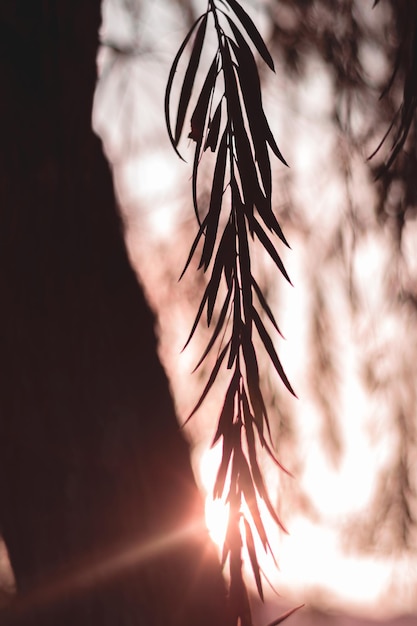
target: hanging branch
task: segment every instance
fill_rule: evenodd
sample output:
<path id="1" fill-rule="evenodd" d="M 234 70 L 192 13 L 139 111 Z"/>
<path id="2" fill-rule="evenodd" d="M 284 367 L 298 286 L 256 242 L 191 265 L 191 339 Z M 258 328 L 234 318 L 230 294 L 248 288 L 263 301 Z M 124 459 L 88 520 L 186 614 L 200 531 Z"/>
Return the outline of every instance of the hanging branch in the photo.
<path id="1" fill-rule="evenodd" d="M 259 595 L 263 599 L 261 572 L 256 552 L 253 532 L 258 536 L 265 551 L 271 550 L 259 508 L 259 500 L 263 501 L 276 524 L 285 531 L 268 494 L 257 458 L 257 445 L 263 447 L 280 468 L 284 470 L 272 451 L 269 418 L 261 388 L 258 361 L 253 338 L 255 331 L 280 378 L 291 394 L 295 395 L 262 317 L 279 332 L 275 318 L 252 272 L 251 249 L 257 242 L 264 248 L 286 280 L 290 280 L 273 242 L 274 235 L 287 247 L 287 242 L 272 209 L 272 193 L 270 149 L 283 164 L 287 165 L 276 143 L 263 110 L 260 80 L 252 48 L 256 49 L 263 61 L 274 71 L 274 64 L 266 45 L 250 17 L 236 0 L 208 0 L 207 11 L 195 21 L 175 57 L 168 79 L 165 98 L 165 113 L 169 137 L 176 152 L 182 158 L 178 148 L 186 118 L 190 124 L 189 137 L 195 144 L 192 178 L 192 197 L 199 228 L 182 274 L 186 271 L 200 244 L 199 268 L 210 276 L 186 345 L 192 338 L 205 311 L 209 328 L 216 305 L 220 311 L 209 342 L 197 365 L 196 370 L 216 344 L 218 356 L 205 387 L 189 418 L 199 409 L 216 380 L 222 365 L 232 372 L 212 445 L 222 440 L 223 452 L 214 487 L 214 498 L 222 497 L 226 490 L 230 513 L 222 559 L 223 565 L 229 558 L 231 610 L 237 625 L 248 626 L 252 624 L 248 596 L 242 572 L 242 546 L 246 546 Z M 218 46 L 190 115 L 189 109 L 209 20 L 214 26 Z M 208 149 L 216 155 L 210 198 L 203 217 L 198 201 L 198 169 Z M 175 117 L 175 124 L 171 123 L 171 98 L 173 84 L 180 60 L 193 36 L 188 64 L 185 71 Z"/>

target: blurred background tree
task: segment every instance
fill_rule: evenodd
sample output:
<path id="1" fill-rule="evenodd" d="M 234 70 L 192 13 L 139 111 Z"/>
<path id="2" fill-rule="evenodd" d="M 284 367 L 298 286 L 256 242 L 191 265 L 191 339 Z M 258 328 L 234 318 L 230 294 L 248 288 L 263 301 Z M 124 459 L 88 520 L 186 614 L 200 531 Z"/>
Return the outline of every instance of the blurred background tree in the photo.
<path id="1" fill-rule="evenodd" d="M 395 2 L 265 0 L 243 3 L 266 39 L 276 67 L 276 76 L 260 68 L 267 117 L 290 169 L 273 169 L 274 209 L 292 250 L 282 256 L 296 289 L 290 289 L 277 280 L 271 264 L 260 255 L 256 260 L 286 342 L 278 345 L 280 357 L 300 401 L 295 400 L 278 384 L 266 363 L 261 366 L 273 416 L 273 429 L 279 457 L 297 479 L 276 475 L 264 461 L 270 488 L 275 490 L 279 514 L 291 536 L 273 538 L 280 569 L 278 589 L 295 589 L 296 599 L 324 606 L 348 606 L 378 615 L 414 610 L 415 577 L 409 573 L 415 556 L 416 477 L 415 468 L 416 357 L 416 297 L 417 281 L 415 199 L 415 40 L 416 10 L 413 1 Z M 193 216 L 188 177 L 192 171 L 170 155 L 165 129 L 153 102 L 161 102 L 172 54 L 184 37 L 184 18 L 191 24 L 205 8 L 205 2 L 134 3 L 136 22 L 122 21 L 123 5 L 114 1 L 107 4 L 110 16 L 103 30 L 102 80 L 99 86 L 95 120 L 115 167 L 119 195 L 128 222 L 130 251 L 159 315 L 162 338 L 161 355 L 169 370 L 179 414 L 187 417 L 209 373 L 209 362 L 192 394 L 187 376 L 198 358 L 192 349 L 178 358 L 205 283 L 203 275 L 190 273 L 178 287 L 176 281 L 197 228 Z M 222 399 L 221 389 L 188 427 L 194 440 L 196 473 L 207 452 Z M 135 94 L 149 93 L 149 117 L 141 123 L 135 116 L 141 109 Z M 203 203 L 210 190 L 210 181 L 203 178 L 199 192 Z M 152 185 L 152 168 L 161 173 Z M 210 480 L 201 478 L 210 492 Z"/>

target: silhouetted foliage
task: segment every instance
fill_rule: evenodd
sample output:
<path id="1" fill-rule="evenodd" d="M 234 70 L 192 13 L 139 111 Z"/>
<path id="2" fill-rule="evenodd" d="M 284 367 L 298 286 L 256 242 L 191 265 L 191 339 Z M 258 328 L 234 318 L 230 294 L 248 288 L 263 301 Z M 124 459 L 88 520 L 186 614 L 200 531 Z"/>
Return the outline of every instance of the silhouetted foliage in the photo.
<path id="1" fill-rule="evenodd" d="M 265 549 L 270 548 L 259 512 L 257 497 L 263 499 L 276 522 L 284 529 L 269 498 L 258 463 L 256 438 L 274 459 L 275 455 L 268 441 L 269 418 L 259 374 L 258 359 L 252 337 L 255 329 L 279 376 L 289 391 L 294 393 L 283 369 L 264 319 L 279 333 L 275 317 L 251 268 L 251 250 L 256 241 L 265 248 L 284 277 L 290 280 L 268 232 L 288 245 L 271 206 L 272 183 L 269 150 L 286 166 L 285 161 L 272 135 L 263 109 L 259 73 L 253 53 L 253 48 L 269 68 L 274 70 L 274 62 L 260 34 L 240 3 L 220 0 L 208 3 L 207 11 L 195 21 L 173 62 L 166 91 L 165 112 L 170 139 L 179 156 L 179 144 L 187 118 L 190 125 L 189 137 L 195 144 L 192 183 L 193 204 L 199 227 L 184 270 L 188 268 L 192 258 L 200 250 L 199 268 L 210 275 L 187 343 L 191 340 L 205 312 L 208 326 L 215 322 L 211 338 L 197 365 L 197 370 L 212 348 L 218 347 L 217 359 L 207 383 L 190 417 L 200 408 L 224 364 L 232 371 L 213 443 L 223 439 L 223 455 L 214 489 L 214 497 L 221 497 L 226 487 L 226 477 L 230 475 L 227 500 L 230 506 L 229 526 L 223 553 L 223 563 L 230 554 L 231 597 L 238 597 L 237 615 L 245 622 L 246 603 L 241 568 L 242 538 L 248 552 L 259 594 L 263 598 L 261 578 L 251 530 L 256 530 Z M 353 0 L 324 0 L 306 1 L 285 0 L 266 4 L 272 28 L 270 43 L 288 74 L 301 77 L 309 58 L 317 52 L 330 69 L 335 87 L 334 123 L 354 151 L 376 140 L 377 146 L 369 157 L 371 171 L 379 179 L 380 215 L 384 213 L 393 186 L 399 184 L 405 189 L 396 207 L 396 236 L 401 239 L 402 224 L 415 209 L 415 175 L 417 79 L 416 34 L 417 13 L 414 2 L 389 2 L 385 8 L 394 18 L 391 39 L 363 18 L 359 4 Z M 327 437 L 336 457 L 341 452 L 331 391 L 337 388 L 337 372 L 332 361 L 322 288 L 315 282 L 314 332 L 317 342 L 314 352 L 317 358 L 315 390 L 327 419 Z M 401 497 L 398 506 L 405 515 L 402 533 L 407 543 L 408 526 L 416 523 L 407 500 L 414 492 L 408 478 L 407 452 L 402 448 L 393 491 Z M 363 61 L 366 44 L 383 51 L 392 65 L 391 75 L 372 82 Z M 208 149 L 216 156 L 209 200 L 202 210 L 198 198 L 198 172 Z M 218 46 L 199 92 L 194 95 L 206 33 L 213 23 Z M 188 49 L 189 55 L 179 95 L 174 125 L 171 121 L 171 96 L 180 62 Z M 355 109 L 370 107 L 377 93 L 380 98 L 378 111 L 359 132 L 353 116 Z M 349 156 L 340 156 L 341 166 L 347 182 L 350 176 Z M 355 287 L 349 282 L 352 307 L 355 301 Z M 392 136 L 392 145 L 380 156 L 387 141 Z M 219 317 L 212 316 L 219 299 Z M 402 102 L 398 104 L 398 90 L 402 91 Z M 374 11 L 382 10 L 376 1 Z"/>
<path id="2" fill-rule="evenodd" d="M 202 247 L 198 268 L 211 272 L 188 341 L 188 345 L 204 312 L 210 327 L 216 302 L 221 298 L 220 312 L 210 340 L 197 365 L 196 370 L 212 348 L 217 347 L 218 356 L 203 392 L 188 419 L 199 409 L 214 383 L 223 364 L 232 372 L 213 442 L 223 441 L 223 454 L 214 488 L 214 497 L 221 497 L 227 487 L 230 512 L 222 559 L 224 564 L 229 556 L 230 580 L 230 599 L 233 612 L 242 625 L 251 624 L 250 609 L 242 573 L 242 539 L 248 552 L 259 595 L 263 599 L 262 581 L 252 531 L 256 531 L 265 550 L 271 550 L 259 509 L 258 498 L 262 499 L 275 522 L 285 531 L 267 492 L 257 456 L 257 440 L 283 470 L 268 441 L 270 434 L 269 418 L 261 386 L 257 356 L 252 337 L 256 331 L 279 376 L 290 393 L 294 392 L 281 364 L 270 335 L 258 310 L 262 311 L 279 334 L 279 327 L 252 270 L 250 249 L 257 241 L 262 245 L 286 280 L 290 280 L 269 233 L 278 237 L 284 245 L 288 244 L 272 209 L 272 184 L 269 148 L 285 166 L 285 161 L 276 143 L 263 110 L 259 75 L 251 44 L 268 67 L 274 71 L 273 60 L 253 21 L 239 3 L 233 0 L 215 2 L 210 0 L 206 12 L 195 21 L 174 59 L 166 88 L 165 113 L 170 139 L 179 156 L 178 147 L 191 98 L 208 25 L 212 21 L 217 39 L 217 48 L 191 115 L 189 138 L 196 143 L 192 178 L 193 204 L 199 227 L 183 272 L 187 269 L 201 241 Z M 209 149 L 216 155 L 210 200 L 201 218 L 197 190 L 198 169 L 205 152 Z M 187 45 L 195 33 L 180 93 L 174 128 L 171 124 L 170 102 L 174 77 Z M 222 212 L 227 214 L 223 227 Z"/>

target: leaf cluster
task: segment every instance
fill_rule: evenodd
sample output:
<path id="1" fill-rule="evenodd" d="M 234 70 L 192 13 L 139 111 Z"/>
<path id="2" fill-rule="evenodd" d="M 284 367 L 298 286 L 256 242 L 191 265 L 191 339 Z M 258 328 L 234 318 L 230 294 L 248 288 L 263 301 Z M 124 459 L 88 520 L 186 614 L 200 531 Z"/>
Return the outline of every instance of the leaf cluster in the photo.
<path id="1" fill-rule="evenodd" d="M 230 578 L 230 605 L 237 624 L 251 625 L 250 609 L 242 572 L 242 548 L 244 544 L 248 553 L 259 594 L 263 598 L 261 574 L 255 547 L 254 531 L 267 551 L 270 547 L 259 507 L 260 498 L 275 522 L 285 530 L 270 499 L 258 460 L 257 449 L 262 446 L 283 470 L 271 447 L 269 418 L 262 391 L 254 335 L 266 351 L 278 375 L 291 394 L 295 394 L 282 366 L 267 326 L 279 331 L 274 315 L 252 271 L 251 250 L 254 245 L 262 246 L 285 279 L 290 280 L 273 240 L 276 236 L 284 245 L 289 246 L 272 209 L 272 185 L 270 151 L 286 166 L 285 161 L 274 138 L 263 108 L 260 80 L 254 50 L 270 69 L 274 70 L 273 60 L 258 30 L 250 17 L 236 0 L 208 0 L 207 11 L 195 21 L 175 56 L 168 79 L 165 98 L 165 113 L 169 137 L 176 152 L 182 158 L 178 148 L 187 119 L 190 125 L 188 137 L 195 144 L 192 178 L 193 204 L 199 227 L 186 262 L 183 275 L 198 250 L 198 268 L 209 276 L 188 340 L 188 344 L 205 314 L 208 326 L 212 328 L 211 337 L 197 365 L 196 370 L 213 349 L 217 347 L 217 357 L 207 382 L 189 418 L 200 408 L 223 366 L 231 373 L 218 421 L 213 443 L 222 442 L 223 452 L 214 487 L 214 498 L 225 496 L 230 508 L 228 528 L 223 550 L 223 565 L 229 558 Z M 215 159 L 208 206 L 200 207 L 198 196 L 198 173 L 201 162 L 209 150 Z M 195 86 L 209 22 L 215 29 L 217 47 L 198 95 Z M 184 73 L 174 120 L 171 122 L 171 104 L 174 82 L 181 59 L 190 47 L 189 59 Z"/>

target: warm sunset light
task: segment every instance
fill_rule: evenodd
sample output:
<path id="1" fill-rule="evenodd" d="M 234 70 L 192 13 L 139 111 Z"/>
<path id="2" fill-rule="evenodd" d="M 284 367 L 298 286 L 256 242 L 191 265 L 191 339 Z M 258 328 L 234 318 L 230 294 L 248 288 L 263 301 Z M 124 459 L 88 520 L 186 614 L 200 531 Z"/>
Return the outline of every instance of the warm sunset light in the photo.
<path id="1" fill-rule="evenodd" d="M 221 456 L 221 452 L 218 445 L 216 448 L 208 450 L 201 455 L 199 466 L 199 473 L 204 491 L 206 492 L 205 511 L 206 522 L 210 535 L 221 553 L 226 533 L 229 514 L 229 507 L 224 499 L 213 499 L 211 496 L 215 479 L 218 469 Z"/>
<path id="2" fill-rule="evenodd" d="M 391 417 L 399 402 L 414 412 L 416 370 L 412 355 L 416 335 L 404 313 L 393 305 L 395 272 L 387 288 L 386 279 L 391 251 L 386 235 L 377 230 L 372 211 L 378 199 L 364 157 L 351 149 L 334 120 L 335 85 L 329 68 L 315 56 L 305 60 L 303 79 L 297 84 L 287 82 L 281 70 L 265 84 L 265 104 L 291 170 L 276 174 L 276 210 L 280 213 L 292 250 L 282 254 L 295 288 L 285 286 L 268 261 L 262 271 L 269 288 L 269 300 L 287 341 L 277 340 L 277 350 L 300 400 L 290 399 L 266 366 L 261 365 L 274 407 L 276 450 L 294 477 L 284 479 L 278 469 L 267 464 L 266 484 L 273 502 L 279 502 L 279 514 L 289 533 L 284 535 L 259 504 L 276 561 L 259 549 L 260 568 L 281 596 L 335 610 L 346 609 L 378 617 L 416 608 L 412 590 L 417 582 L 410 551 L 396 553 L 396 514 L 392 507 L 388 527 L 383 525 L 384 496 L 395 493 L 395 464 L 402 436 Z M 203 286 L 190 269 L 180 285 L 173 285 L 181 271 L 197 226 L 192 222 L 192 207 L 186 212 L 190 167 L 171 158 L 163 126 L 155 124 L 153 134 L 142 118 L 141 124 L 152 148 L 152 156 L 143 151 L 119 168 L 120 193 L 129 206 L 140 201 L 129 231 L 130 246 L 159 315 L 162 332 L 161 355 L 169 371 L 180 415 L 185 419 L 194 404 L 208 372 L 189 375 L 202 352 L 199 338 L 180 354 L 191 325 Z M 186 427 L 196 445 L 194 467 L 206 497 L 206 522 L 211 536 L 221 552 L 228 522 L 228 505 L 211 495 L 221 456 L 221 445 L 209 450 L 214 428 L 213 421 L 223 400 L 214 393 Z M 410 275 L 416 266 L 415 248 L 409 244 L 416 227 L 408 220 L 404 227 L 403 248 Z M 383 75 L 381 49 L 363 46 L 363 61 L 370 72 L 373 66 Z M 276 5 L 277 16 L 287 27 L 298 19 L 286 3 Z M 178 17 L 167 10 L 165 23 L 158 11 L 158 28 L 168 30 Z M 370 122 L 359 106 L 352 122 L 359 130 Z M 370 25 L 376 13 L 360 4 L 361 19 Z M 179 234 L 168 234 L 167 227 L 174 218 L 181 226 Z M 250 565 L 246 555 L 245 576 L 255 592 Z M 162 103 L 164 81 L 151 83 Z M 144 58 L 141 71 L 144 82 L 152 64 Z M 165 271 L 174 279 L 172 285 L 161 288 Z M 264 24 L 266 15 L 254 10 L 253 16 Z M 185 142 L 184 153 L 191 161 L 190 143 Z M 139 183 L 146 171 L 146 185 Z M 149 245 L 149 236 L 159 243 Z"/>
<path id="3" fill-rule="evenodd" d="M 241 567 L 239 541 L 229 542 L 223 575 L 230 581 L 230 562 L 247 586 L 256 626 L 273 621 L 277 605 L 307 605 L 298 623 L 316 625 L 323 611 L 330 626 L 337 625 L 336 613 L 374 621 L 417 614 L 417 126 L 416 9 L 411 2 L 348 0 L 327 1 L 249 0 L 105 1 L 93 126 L 105 145 L 124 222 L 129 258 L 154 313 L 158 347 L 152 349 L 165 385 L 179 447 L 183 448 L 195 504 L 198 492 L 181 435 L 189 442 L 192 467 L 205 503 L 205 515 L 170 533 L 103 555 L 28 595 L 27 610 L 123 572 L 173 549 L 206 527 L 220 557 L 231 527 L 243 541 Z M 0 609 L 16 591 L 5 544 L 0 541 Z M 39 397 L 63 384 L 51 356 L 44 389 L 34 391 Z M 156 451 L 168 476 L 176 470 L 167 444 Z M 150 483 L 159 471 L 150 463 L 149 499 L 163 492 Z M 128 348 L 130 335 L 124 336 L 123 311 L 113 321 Z M 146 418 L 151 420 L 157 389 L 148 384 L 152 399 L 146 406 Z M 54 180 L 53 166 L 48 164 L 34 178 Z M 117 447 L 114 423 L 102 435 Z M 115 394 L 109 412 L 123 406 L 122 392 Z M 134 286 L 138 286 L 125 254 L 123 258 Z M 223 584 L 219 563 L 214 559 L 220 589 Z M 133 382 L 121 374 L 120 388 Z M 203 561 L 213 546 L 207 540 Z"/>
<path id="4" fill-rule="evenodd" d="M 141 543 L 131 543 L 111 552 L 101 555 L 100 559 L 88 560 L 73 564 L 69 563 L 65 573 L 59 577 L 55 576 L 45 580 L 37 587 L 33 588 L 30 593 L 26 595 L 24 601 L 19 608 L 19 616 L 31 615 L 38 607 L 57 604 L 68 596 L 75 597 L 89 588 L 94 588 L 98 582 L 102 583 L 125 574 L 130 569 L 155 560 L 160 556 L 174 549 L 178 549 L 188 541 L 199 538 L 204 521 L 200 519 L 191 522 L 186 526 L 170 533 L 160 536 L 151 536 L 148 541 Z M 7 576 L 8 565 L 1 562 L 3 577 Z M 9 594 L 13 590 L 9 589 Z"/>
<path id="5" fill-rule="evenodd" d="M 361 491 L 364 485 L 358 472 L 357 483 L 350 478 L 349 468 L 336 474 L 329 465 L 320 470 L 316 461 L 316 476 L 308 475 L 310 493 L 315 495 L 319 516 L 334 517 L 334 522 L 325 525 L 296 514 L 285 520 L 289 533 L 286 535 L 279 531 L 266 510 L 261 506 L 267 531 L 277 562 L 258 545 L 260 566 L 265 576 L 264 582 L 267 595 L 271 592 L 269 582 L 275 591 L 308 602 L 320 598 L 326 606 L 336 608 L 347 603 L 353 609 L 362 611 L 370 615 L 383 614 L 387 611 L 400 610 L 407 606 L 413 606 L 412 592 L 413 582 L 407 579 L 407 573 L 412 567 L 412 556 L 401 561 L 395 566 L 396 575 L 403 581 L 399 589 L 397 579 L 395 599 L 390 597 L 391 610 L 383 599 L 386 591 L 392 587 L 392 559 L 370 556 L 358 557 L 346 551 L 340 532 L 344 524 L 344 515 L 360 504 Z M 220 458 L 218 449 L 211 449 L 202 454 L 200 462 L 200 474 L 203 487 L 206 493 L 206 525 L 221 554 L 228 522 L 228 507 L 222 499 L 212 500 L 212 489 Z M 255 594 L 256 588 L 251 573 L 248 555 L 244 552 L 246 577 Z M 365 486 L 363 506 L 367 506 L 370 490 Z M 352 467 L 356 459 L 352 453 Z"/>

